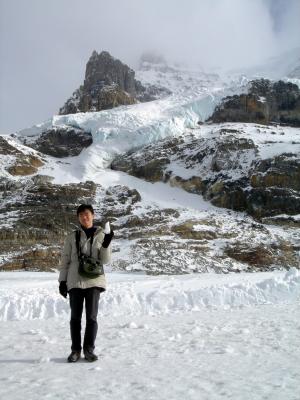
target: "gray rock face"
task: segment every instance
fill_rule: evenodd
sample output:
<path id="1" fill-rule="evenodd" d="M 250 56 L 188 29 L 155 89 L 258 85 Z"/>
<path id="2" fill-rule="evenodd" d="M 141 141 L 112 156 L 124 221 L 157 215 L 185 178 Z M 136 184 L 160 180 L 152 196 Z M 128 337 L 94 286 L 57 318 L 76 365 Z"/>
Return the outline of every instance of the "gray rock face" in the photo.
<path id="1" fill-rule="evenodd" d="M 95 50 L 86 65 L 84 84 L 80 86 L 59 110 L 59 114 L 69 114 L 81 112 L 98 111 L 109 109 L 123 105 L 129 105 L 134 103 L 151 101 L 164 96 L 171 94 L 171 91 L 166 88 L 149 84 L 144 87 L 140 81 L 135 79 L 135 71 L 125 64 L 111 56 L 106 50 L 98 54 Z"/>
<path id="2" fill-rule="evenodd" d="M 126 215 L 130 215 L 132 211 L 133 206 L 137 203 L 141 201 L 141 197 L 139 192 L 134 189 L 129 189 L 128 187 L 120 185 L 116 185 L 111 187 L 106 190 L 105 195 L 103 199 L 103 204 L 102 215 L 107 218 L 114 218 Z"/>
<path id="3" fill-rule="evenodd" d="M 104 225 L 108 218 L 113 225 L 115 220 L 131 214 L 133 208 L 141 199 L 139 192 L 120 185 L 114 186 L 106 190 L 91 181 L 82 182 L 78 184 L 72 184 L 60 185 L 52 183 L 53 178 L 45 175 L 36 175 L 31 178 L 23 178 L 19 181 L 4 178 L 0 178 L 0 191 L 1 203 L 0 212 L 2 224 L 0 232 L 0 253 L 2 257 L 0 261 L 0 270 L 16 270 L 14 269 L 49 271 L 57 268 L 65 235 L 70 232 L 78 226 L 78 222 L 75 211 L 80 203 L 93 204 L 96 211 L 95 225 Z M 102 192 L 100 205 L 96 199 L 96 191 Z"/>
<path id="4" fill-rule="evenodd" d="M 22 178 L 22 181 L 17 182 L 7 179 L 2 179 L 0 183 L 0 194 L 2 201 L 0 213 L 2 222 L 2 228 L 0 234 L 0 251 L 3 256 L 0 270 L 20 269 L 41 270 L 51 270 L 57 267 L 62 245 L 66 232 L 70 231 L 76 224 L 76 207 L 82 202 L 92 202 L 95 194 L 96 186 L 92 181 L 78 184 L 58 185 L 51 183 L 52 177 L 36 175 L 31 178 Z"/>
<path id="5" fill-rule="evenodd" d="M 246 194 L 248 206 L 251 213 L 260 217 L 268 217 L 280 214 L 295 215 L 300 213 L 300 203 L 299 199 L 300 189 L 300 158 L 293 154 L 284 154 L 268 159 L 256 162 L 250 177 L 251 190 L 246 190 Z"/>
<path id="6" fill-rule="evenodd" d="M 31 178 L 22 178 L 18 181 L 6 179 L 0 181 L 1 207 L 0 211 L 2 224 L 0 234 L 1 270 L 29 270 L 50 271 L 57 267 L 65 234 L 75 228 L 77 221 L 75 214 L 76 208 L 80 202 L 93 203 L 96 213 L 96 225 L 103 225 L 109 219 L 115 232 L 113 264 L 112 269 L 143 271 L 149 274 L 178 274 L 196 272 L 222 272 L 247 270 L 251 271 L 270 270 L 279 264 L 288 267 L 299 265 L 295 245 L 286 240 L 270 237 L 270 232 L 261 223 L 253 223 L 252 219 L 226 211 L 221 213 L 210 210 L 206 213 L 202 211 L 193 217 L 183 209 L 161 208 L 154 204 L 142 205 L 140 192 L 121 185 L 112 186 L 106 189 L 91 182 L 77 184 L 59 185 L 53 184 L 50 176 L 35 175 Z M 220 239 L 224 245 L 224 251 L 220 251 Z M 253 241 L 258 236 L 259 241 Z"/>
<path id="7" fill-rule="evenodd" d="M 111 56 L 107 51 L 103 51 L 99 54 L 94 50 L 86 66 L 84 84 L 74 92 L 72 96 L 59 111 L 59 114 L 66 114 L 91 111 L 98 111 L 115 107 L 121 105 L 134 104 L 138 95 L 144 93 L 145 89 L 140 82 L 135 79 L 135 72 L 125 64 Z"/>
<path id="8" fill-rule="evenodd" d="M 91 182 L 77 184 L 59 185 L 51 183 L 51 177 L 36 175 L 30 179 L 25 177 L 20 181 L 0 182 L 2 228 L 0 232 L 1 270 L 29 270 L 50 271 L 57 267 L 65 234 L 74 229 L 77 224 L 75 212 L 79 202 L 92 203 L 96 211 L 96 225 L 103 225 L 109 219 L 115 232 L 113 264 L 114 269 L 143 271 L 149 274 L 178 274 L 196 272 L 260 271 L 273 269 L 274 265 L 295 266 L 299 265 L 295 247 L 287 241 L 271 238 L 267 228 L 259 223 L 253 223 L 252 219 L 232 214 L 228 216 L 232 228 L 228 229 L 228 219 L 224 219 L 224 215 L 210 211 L 194 217 L 179 209 L 159 208 L 155 205 L 141 206 L 141 197 L 137 190 L 119 185 L 105 189 Z M 224 252 L 220 251 L 219 245 L 220 239 L 224 245 Z M 259 237 L 259 242 L 252 242 L 253 237 Z"/>
<path id="9" fill-rule="evenodd" d="M 95 91 L 104 86 L 109 86 L 116 83 L 122 89 L 134 97 L 136 94 L 135 72 L 130 68 L 119 60 L 114 58 L 106 51 L 104 51 L 99 54 L 94 50 L 86 66 L 86 71 L 84 83 L 84 89 L 90 92 Z"/>
<path id="10" fill-rule="evenodd" d="M 37 172 L 39 167 L 40 167 L 44 164 L 40 155 L 35 154 L 32 150 L 24 152 L 9 143 L 9 138 L 1 137 L 0 135 L 0 157 L 6 160 L 4 163 L 1 163 L 1 167 L 4 166 L 4 170 L 11 175 L 16 176 L 22 176 L 31 175 Z"/>
<path id="11" fill-rule="evenodd" d="M 251 85 L 248 94 L 244 94 L 226 97 L 219 106 L 217 106 L 213 114 L 208 120 L 217 123 L 224 122 L 251 122 L 263 124 L 268 124 L 273 123 L 284 124 L 300 127 L 300 90 L 297 85 L 280 81 L 273 83 L 266 79 L 251 81 Z"/>
<path id="12" fill-rule="evenodd" d="M 170 163 L 170 156 L 174 154 L 178 151 L 178 147 L 181 141 L 176 138 L 162 140 L 156 143 L 147 145 L 140 150 L 130 151 L 115 158 L 111 164 L 111 169 L 123 171 L 148 181 L 155 182 L 164 180 L 164 172 L 166 165 Z"/>
<path id="13" fill-rule="evenodd" d="M 87 147 L 91 145 L 93 141 L 91 133 L 78 128 L 67 127 L 58 127 L 48 130 L 44 132 L 38 137 L 36 141 L 27 144 L 26 137 L 20 137 L 20 140 L 25 144 L 45 154 L 60 158 L 65 157 L 71 156 L 75 156 L 79 155 L 82 150 Z"/>
<path id="14" fill-rule="evenodd" d="M 8 142 L 4 137 L 0 136 L 0 155 L 20 155 L 23 153 L 15 147 L 8 143 Z"/>

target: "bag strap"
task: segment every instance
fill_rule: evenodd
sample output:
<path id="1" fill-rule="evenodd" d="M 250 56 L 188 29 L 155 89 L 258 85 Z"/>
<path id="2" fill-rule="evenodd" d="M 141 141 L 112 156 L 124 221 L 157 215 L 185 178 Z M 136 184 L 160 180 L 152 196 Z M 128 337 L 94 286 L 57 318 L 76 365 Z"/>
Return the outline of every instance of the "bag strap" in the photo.
<path id="1" fill-rule="evenodd" d="M 94 238 L 94 231 L 91 236 L 90 243 L 90 255 L 92 258 L 92 246 Z"/>
<path id="2" fill-rule="evenodd" d="M 80 231 L 78 230 L 77 229 L 75 233 L 76 245 L 77 253 L 80 258 L 81 255 L 80 240 Z"/>
<path id="3" fill-rule="evenodd" d="M 76 244 L 77 253 L 79 257 L 82 255 L 81 249 L 80 246 L 80 230 L 76 230 L 75 234 Z M 90 243 L 90 256 L 92 256 L 92 246 L 94 238 L 94 233 L 92 233 Z"/>

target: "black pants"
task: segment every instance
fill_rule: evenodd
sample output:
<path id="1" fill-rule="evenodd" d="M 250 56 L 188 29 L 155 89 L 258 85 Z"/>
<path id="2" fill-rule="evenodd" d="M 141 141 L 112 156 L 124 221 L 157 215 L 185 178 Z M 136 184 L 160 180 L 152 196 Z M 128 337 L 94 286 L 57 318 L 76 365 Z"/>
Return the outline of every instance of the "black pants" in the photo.
<path id="1" fill-rule="evenodd" d="M 93 287 L 87 289 L 73 288 L 69 290 L 69 298 L 71 311 L 70 328 L 71 337 L 72 343 L 71 347 L 72 351 L 81 351 L 82 348 L 81 343 L 81 323 L 83 308 L 83 303 L 85 299 L 86 322 L 86 326 L 83 344 L 83 349 L 94 350 L 95 346 L 95 341 L 98 329 L 97 317 L 98 311 L 98 305 L 100 296 L 101 288 Z"/>

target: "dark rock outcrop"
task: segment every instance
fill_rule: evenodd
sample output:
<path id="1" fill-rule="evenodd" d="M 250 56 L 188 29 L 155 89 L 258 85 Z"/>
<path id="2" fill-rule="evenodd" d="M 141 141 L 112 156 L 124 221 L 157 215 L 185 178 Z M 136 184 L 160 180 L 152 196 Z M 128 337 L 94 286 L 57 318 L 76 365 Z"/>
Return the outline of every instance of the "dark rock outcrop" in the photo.
<path id="1" fill-rule="evenodd" d="M 5 156 L 6 160 L 5 164 L 6 164 L 5 170 L 11 175 L 16 176 L 22 176 L 31 175 L 37 172 L 38 170 L 44 163 L 41 157 L 35 154 L 28 152 L 23 152 L 13 145 L 9 143 L 9 139 L 4 137 L 0 136 L 0 156 Z"/>
<path id="2" fill-rule="evenodd" d="M 94 50 L 86 66 L 85 78 L 84 83 L 80 88 L 75 91 L 72 96 L 59 111 L 59 114 L 67 114 L 80 112 L 95 111 L 111 108 L 121 105 L 134 104 L 136 101 L 136 95 L 142 85 L 135 80 L 135 72 L 125 64 L 119 60 L 112 57 L 107 51 L 103 51 L 99 54 Z"/>
<path id="3" fill-rule="evenodd" d="M 294 154 L 283 154 L 269 159 L 263 160 L 256 162 L 249 178 L 251 186 L 245 192 L 250 213 L 260 217 L 268 217 L 280 214 L 295 215 L 300 213 L 300 203 L 299 199 L 300 185 L 300 159 Z"/>
<path id="4" fill-rule="evenodd" d="M 143 93 L 145 89 L 140 82 L 135 79 L 135 72 L 125 64 L 111 56 L 107 51 L 103 51 L 99 54 L 94 50 L 86 66 L 85 78 L 84 83 L 80 88 L 75 91 L 72 96 L 59 111 L 59 114 L 67 114 L 91 111 L 98 111 L 124 105 L 133 104 L 137 102 L 137 98 L 139 94 Z"/>
<path id="5" fill-rule="evenodd" d="M 2 136 L 0 136 L 0 155 L 19 155 L 23 154 L 22 152 L 8 142 L 6 138 Z"/>
<path id="6" fill-rule="evenodd" d="M 157 143 L 150 144 L 139 149 L 129 151 L 126 153 L 116 157 L 111 164 L 111 169 L 123 171 L 140 178 L 142 178 L 148 181 L 155 182 L 163 180 L 165 175 L 165 167 L 170 161 L 170 156 L 174 154 L 178 151 L 178 145 L 183 142 L 182 139 L 174 138 L 170 139 L 168 138 Z"/>
<path id="7" fill-rule="evenodd" d="M 141 201 L 141 196 L 139 192 L 135 189 L 129 189 L 128 187 L 121 185 L 117 185 L 108 188 L 105 193 L 102 203 L 102 216 L 111 220 L 117 217 L 128 215 L 132 212 L 132 208 L 133 208 L 135 204 Z"/>
<path id="8" fill-rule="evenodd" d="M 57 268 L 62 244 L 66 233 L 73 229 L 77 225 L 76 214 L 76 208 L 80 202 L 93 202 L 96 186 L 92 181 L 78 184 L 59 185 L 51 183 L 52 177 L 37 175 L 29 179 L 23 177 L 23 181 L 17 182 L 2 178 L 0 184 L 0 194 L 2 201 L 0 213 L 3 226 L 0 233 L 0 251 L 3 257 L 0 270 L 18 269 L 47 270 Z"/>
<path id="9" fill-rule="evenodd" d="M 276 82 L 272 82 L 266 79 L 251 81 L 251 85 L 247 94 L 236 95 L 225 97 L 220 105 L 218 105 L 209 120 L 216 123 L 225 122 L 250 122 L 264 124 L 276 123 L 277 124 L 284 124 L 300 127 L 300 90 L 297 85 L 281 81 Z"/>
<path id="10" fill-rule="evenodd" d="M 113 227 L 114 221 L 118 218 L 130 215 L 135 204 L 142 200 L 138 191 L 121 185 L 111 187 L 106 190 L 91 181 L 82 182 L 77 184 L 69 184 L 61 185 L 52 183 L 53 177 L 42 175 L 36 175 L 31 178 L 23 178 L 22 182 L 4 178 L 0 179 L 0 196 L 2 200 L 0 211 L 2 226 L 0 233 L 0 252 L 2 256 L 0 270 L 15 270 L 15 269 L 48 271 L 58 267 L 62 246 L 65 235 L 74 229 L 78 224 L 76 209 L 80 203 L 93 204 L 96 212 L 95 225 L 103 225 L 109 219 Z M 96 189 L 101 195 L 103 200 L 98 204 L 96 198 Z"/>
<path id="11" fill-rule="evenodd" d="M 80 86 L 59 110 L 59 114 L 69 114 L 81 112 L 98 111 L 109 109 L 123 105 L 128 105 L 140 102 L 150 101 L 172 93 L 166 88 L 149 84 L 144 87 L 141 82 L 135 79 L 135 71 L 125 64 L 111 56 L 106 50 L 98 54 L 95 50 L 91 56 L 86 66 L 85 78 L 84 84 Z"/>
<path id="12" fill-rule="evenodd" d="M 45 154 L 60 158 L 65 157 L 71 156 L 75 156 L 79 155 L 82 150 L 87 147 L 91 145 L 93 141 L 91 133 L 83 130 L 79 128 L 75 128 L 67 126 L 55 127 L 44 132 L 33 142 L 31 140 L 28 144 L 26 138 L 21 136 L 19 138 L 24 144 L 37 150 Z"/>
<path id="13" fill-rule="evenodd" d="M 236 261 L 244 263 L 246 267 L 244 271 L 263 271 L 276 269 L 281 265 L 296 265 L 299 269 L 299 258 L 297 254 L 297 246 L 292 245 L 288 241 L 281 239 L 276 242 L 271 243 L 267 246 L 262 244 L 257 244 L 251 245 L 244 243 L 237 242 L 229 245 L 223 250 L 225 254 Z"/>

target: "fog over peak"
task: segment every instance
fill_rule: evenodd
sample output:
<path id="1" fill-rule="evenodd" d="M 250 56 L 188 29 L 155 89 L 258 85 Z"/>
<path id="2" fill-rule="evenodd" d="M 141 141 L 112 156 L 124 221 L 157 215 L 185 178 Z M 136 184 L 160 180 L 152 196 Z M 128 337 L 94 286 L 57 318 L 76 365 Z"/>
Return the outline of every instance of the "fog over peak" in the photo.
<path id="1" fill-rule="evenodd" d="M 105 50 L 133 68 L 137 68 L 140 55 L 145 51 L 154 50 L 162 54 L 167 60 L 181 62 L 187 65 L 200 66 L 207 70 L 217 67 L 228 69 L 257 65 L 270 57 L 300 45 L 300 0 L 187 0 L 183 1 L 165 0 L 112 0 L 108 2 L 103 0 L 52 0 L 48 3 L 37 0 L 20 1 L 16 0 L 0 0 L 0 54 L 1 58 L 0 75 L 0 129 L 2 133 L 14 131 L 43 120 L 56 113 L 65 100 L 83 81 L 86 62 L 94 49 L 98 52 Z"/>

